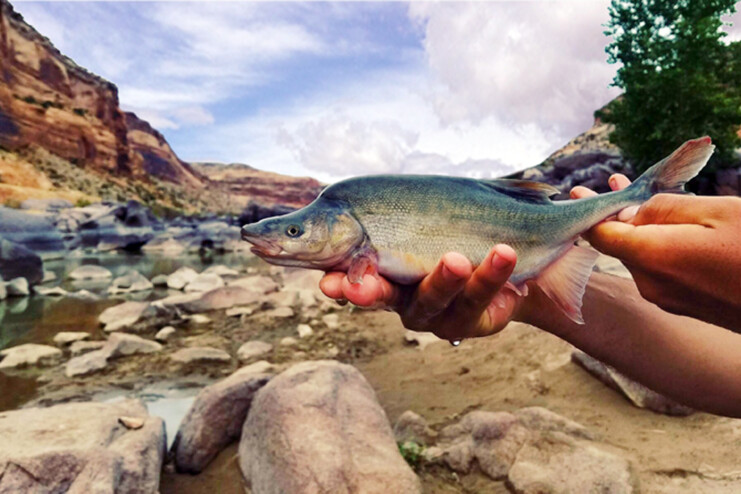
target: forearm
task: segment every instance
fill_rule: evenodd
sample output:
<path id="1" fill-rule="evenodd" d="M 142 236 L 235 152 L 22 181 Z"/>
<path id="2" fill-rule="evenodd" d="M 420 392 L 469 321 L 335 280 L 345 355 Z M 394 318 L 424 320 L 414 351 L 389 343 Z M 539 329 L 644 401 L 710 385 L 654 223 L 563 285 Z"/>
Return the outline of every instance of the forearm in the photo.
<path id="1" fill-rule="evenodd" d="M 643 299 L 632 281 L 599 273 L 593 273 L 584 296 L 582 311 L 586 325 L 577 325 L 562 315 L 545 295 L 537 289 L 533 289 L 522 317 L 523 321 L 539 327 L 563 339 L 646 386 L 679 402 L 698 409 L 729 416 L 741 417 L 741 335 L 697 320 L 668 313 Z"/>

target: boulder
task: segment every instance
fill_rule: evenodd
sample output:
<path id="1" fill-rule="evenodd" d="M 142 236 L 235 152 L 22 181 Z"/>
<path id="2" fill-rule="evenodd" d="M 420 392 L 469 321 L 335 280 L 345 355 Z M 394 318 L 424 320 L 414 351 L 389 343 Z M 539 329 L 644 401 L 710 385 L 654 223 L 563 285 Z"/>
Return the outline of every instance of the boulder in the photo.
<path id="1" fill-rule="evenodd" d="M 93 265 L 84 265 L 75 269 L 68 274 L 68 278 L 75 280 L 89 280 L 106 279 L 112 277 L 111 271 L 101 266 Z"/>
<path id="2" fill-rule="evenodd" d="M 70 352 L 72 356 L 78 356 L 95 350 L 99 350 L 103 348 L 106 342 L 104 341 L 86 341 L 76 341 L 71 344 L 69 348 Z"/>
<path id="3" fill-rule="evenodd" d="M 688 416 L 696 411 L 650 389 L 618 372 L 618 371 L 583 352 L 576 350 L 572 354 L 572 360 L 608 386 L 623 394 L 629 401 L 639 408 L 644 408 L 659 413 L 676 416 Z"/>
<path id="4" fill-rule="evenodd" d="M 322 492 L 343 493 L 357 492 L 380 493 L 420 493 L 420 481 L 401 456 L 384 412 L 377 400 L 374 392 L 361 373 L 351 366 L 331 361 L 313 361 L 298 364 L 274 378 L 256 394 L 243 429 L 239 449 L 239 465 L 252 492 L 264 494 L 289 492 L 295 494 Z"/>
<path id="5" fill-rule="evenodd" d="M 114 333 L 109 336 L 107 343 L 102 350 L 107 353 L 108 358 L 115 358 L 128 355 L 152 353 L 162 350 L 162 345 L 156 342 L 145 339 L 135 335 L 120 333 Z"/>
<path id="6" fill-rule="evenodd" d="M 28 343 L 8 348 L 0 351 L 0 357 L 3 357 L 0 361 L 0 369 L 4 369 L 31 366 L 38 366 L 53 365 L 59 361 L 62 355 L 62 351 L 52 346 Z"/>
<path id="7" fill-rule="evenodd" d="M 135 201 L 130 201 L 125 205 L 114 205 L 100 211 L 90 218 L 80 223 L 80 230 L 83 245 L 87 247 L 96 247 L 102 251 L 119 249 L 131 251 L 137 251 L 155 236 L 155 229 L 162 228 L 155 216 L 144 206 Z"/>
<path id="8" fill-rule="evenodd" d="M 240 346 L 237 352 L 237 358 L 241 361 L 247 361 L 264 355 L 273 349 L 273 344 L 261 341 L 256 340 L 247 342 Z"/>
<path id="9" fill-rule="evenodd" d="M 90 337 L 90 334 L 86 332 L 60 332 L 55 335 L 53 339 L 54 343 L 60 346 L 66 346 L 74 342 L 84 340 Z"/>
<path id="10" fill-rule="evenodd" d="M 222 350 L 210 347 L 192 347 L 190 348 L 184 348 L 177 351 L 169 356 L 172 360 L 178 363 L 185 364 L 205 362 L 219 362 L 226 363 L 231 362 L 231 356 L 226 352 Z"/>
<path id="11" fill-rule="evenodd" d="M 17 277 L 5 283 L 5 286 L 8 296 L 28 296 L 30 293 L 29 284 L 26 278 L 21 277 Z"/>
<path id="12" fill-rule="evenodd" d="M 100 349 L 93 351 L 88 351 L 72 358 L 65 364 L 65 375 L 70 378 L 82 376 L 90 374 L 106 368 L 108 364 L 109 353 L 105 348 L 104 344 Z M 98 342 L 89 342 L 93 344 Z"/>
<path id="13" fill-rule="evenodd" d="M 143 302 L 129 301 L 106 309 L 98 316 L 98 320 L 104 327 L 104 331 L 109 332 L 116 331 L 132 325 L 143 318 L 155 314 L 156 310 L 147 302 Z"/>
<path id="14" fill-rule="evenodd" d="M 111 285 L 108 289 L 108 293 L 112 294 L 127 293 L 151 290 L 154 286 L 149 280 L 136 270 L 131 269 L 125 274 L 114 279 Z"/>
<path id="15" fill-rule="evenodd" d="M 168 288 L 179 290 L 184 289 L 186 285 L 195 279 L 199 275 L 196 271 L 191 268 L 185 266 L 180 268 L 168 276 L 167 280 L 167 284 Z"/>
<path id="16" fill-rule="evenodd" d="M 43 492 L 150 494 L 158 492 L 166 442 L 164 424 L 161 418 L 149 416 L 145 407 L 138 399 L 114 403 L 91 402 L 62 404 L 48 408 L 34 408 L 3 412 L 0 418 L 0 493 Z M 138 430 L 130 430 L 118 421 L 122 417 L 133 417 L 144 421 Z"/>
<path id="17" fill-rule="evenodd" d="M 265 362 L 260 362 L 240 369 L 225 379 L 207 387 L 200 391 L 180 426 L 171 449 L 176 468 L 180 472 L 199 473 L 229 444 L 238 440 L 254 396 L 270 379 L 273 375 L 265 371 L 271 366 Z"/>
<path id="18" fill-rule="evenodd" d="M 168 341 L 176 333 L 176 329 L 172 326 L 166 326 L 158 331 L 155 336 L 155 340 L 163 343 Z"/>
<path id="19" fill-rule="evenodd" d="M 202 273 L 197 276 L 185 286 L 185 292 L 206 292 L 225 286 L 223 279 L 217 274 Z"/>
<path id="20" fill-rule="evenodd" d="M 7 280 L 22 277 L 26 278 L 30 285 L 34 285 L 40 282 L 43 278 L 43 262 L 40 256 L 22 245 L 11 242 L 4 238 L 0 232 L 0 277 Z"/>

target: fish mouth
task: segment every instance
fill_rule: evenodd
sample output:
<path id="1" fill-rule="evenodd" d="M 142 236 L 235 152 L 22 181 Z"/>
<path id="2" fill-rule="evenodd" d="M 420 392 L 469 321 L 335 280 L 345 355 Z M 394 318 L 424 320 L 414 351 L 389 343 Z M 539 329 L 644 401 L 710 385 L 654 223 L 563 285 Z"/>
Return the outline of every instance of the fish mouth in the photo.
<path id="1" fill-rule="evenodd" d="M 242 240 L 252 243 L 251 252 L 261 257 L 274 257 L 280 254 L 283 250 L 283 248 L 276 244 L 260 236 L 248 232 L 243 229 L 241 235 Z"/>

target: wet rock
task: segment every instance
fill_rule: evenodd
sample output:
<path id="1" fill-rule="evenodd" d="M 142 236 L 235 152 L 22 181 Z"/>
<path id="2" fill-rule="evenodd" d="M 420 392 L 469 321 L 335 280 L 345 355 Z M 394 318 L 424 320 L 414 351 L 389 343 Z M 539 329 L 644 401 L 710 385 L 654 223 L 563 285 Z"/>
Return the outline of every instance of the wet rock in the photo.
<path id="1" fill-rule="evenodd" d="M 3 357 L 0 361 L 0 369 L 5 369 L 29 366 L 39 366 L 52 365 L 59 361 L 62 355 L 62 351 L 57 348 L 46 345 L 32 344 L 23 344 L 17 346 L 11 347 L 0 351 L 0 357 Z"/>
<path id="2" fill-rule="evenodd" d="M 41 257 L 36 253 L 21 245 L 9 241 L 2 237 L 2 233 L 0 233 L 0 276 L 6 280 L 24 276 L 31 285 L 39 283 L 43 278 L 43 263 Z"/>
<path id="3" fill-rule="evenodd" d="M 112 273 L 107 269 L 103 267 L 95 265 L 84 265 L 75 269 L 69 273 L 68 278 L 75 280 L 89 280 L 106 279 L 112 277 Z"/>
<path id="4" fill-rule="evenodd" d="M 225 315 L 228 317 L 236 317 L 244 315 L 250 315 L 255 311 L 249 307 L 235 307 L 226 310 Z"/>
<path id="5" fill-rule="evenodd" d="M 204 274 L 202 273 L 194 278 L 194 279 L 185 286 L 185 292 L 206 292 L 225 286 L 223 279 L 218 274 Z"/>
<path id="6" fill-rule="evenodd" d="M 145 339 L 135 335 L 120 333 L 114 333 L 109 336 L 107 343 L 102 350 L 108 354 L 108 358 L 114 358 L 138 354 L 144 354 L 156 352 L 162 350 L 162 345 L 156 342 Z"/>
<path id="7" fill-rule="evenodd" d="M 397 442 L 412 442 L 423 445 L 428 445 L 433 444 L 437 434 L 428 425 L 426 420 L 421 416 L 412 411 L 408 410 L 401 414 L 394 425 L 393 432 Z"/>
<path id="8" fill-rule="evenodd" d="M 158 287 L 166 287 L 167 285 L 168 280 L 168 276 L 166 275 L 161 274 L 161 275 L 154 276 L 151 280 L 153 286 Z"/>
<path id="9" fill-rule="evenodd" d="M 314 332 L 310 325 L 306 324 L 299 324 L 297 327 L 297 333 L 300 339 L 301 338 L 306 338 L 311 336 L 315 333 Z"/>
<path id="10" fill-rule="evenodd" d="M 326 325 L 328 329 L 332 330 L 336 330 L 340 328 L 339 321 L 339 316 L 336 314 L 327 314 L 322 317 L 322 322 Z"/>
<path id="11" fill-rule="evenodd" d="M 125 275 L 115 278 L 112 283 L 111 287 L 108 288 L 108 293 L 113 294 L 136 292 L 150 290 L 153 288 L 153 284 L 149 280 L 136 270 L 129 270 Z"/>
<path id="12" fill-rule="evenodd" d="M 169 341 L 176 332 L 175 328 L 171 326 L 166 326 L 158 331 L 155 336 L 155 340 L 163 343 Z"/>
<path id="13" fill-rule="evenodd" d="M 240 361 L 247 361 L 254 358 L 262 356 L 273 350 L 273 345 L 269 343 L 255 340 L 247 342 L 240 346 L 237 352 L 237 356 Z"/>
<path id="14" fill-rule="evenodd" d="M 508 473 L 508 481 L 516 492 L 527 493 L 542 493 L 599 492 L 621 494 L 638 492 L 629 461 L 625 459 L 599 449 L 591 445 L 579 442 L 565 435 L 556 433 L 540 436 L 538 441 L 527 444 L 522 447 Z"/>
<path id="15" fill-rule="evenodd" d="M 99 315 L 98 320 L 104 327 L 104 331 L 109 332 L 116 331 L 125 328 L 134 324 L 145 317 L 156 314 L 156 310 L 150 306 L 149 302 L 141 302 L 129 301 L 109 308 L 105 310 Z"/>
<path id="16" fill-rule="evenodd" d="M 221 451 L 229 444 L 240 439 L 243 425 L 255 395 L 271 378 L 272 374 L 267 372 L 266 362 L 259 362 L 238 370 L 227 378 L 201 390 L 180 426 L 171 450 L 177 471 L 199 474 L 213 459 Z"/>
<path id="17" fill-rule="evenodd" d="M 240 287 L 261 294 L 267 294 L 276 291 L 279 287 L 277 283 L 267 276 L 257 275 L 259 276 L 249 276 L 230 281 L 227 286 Z"/>
<path id="18" fill-rule="evenodd" d="M 29 284 L 26 278 L 20 277 L 11 280 L 5 283 L 5 287 L 7 292 L 7 295 L 11 297 L 26 296 L 30 294 Z"/>
<path id="19" fill-rule="evenodd" d="M 74 342 L 84 340 L 89 338 L 90 334 L 86 332 L 58 332 L 53 339 L 54 343 L 60 346 L 65 346 L 69 345 Z"/>
<path id="20" fill-rule="evenodd" d="M 226 363 L 231 362 L 231 356 L 226 352 L 219 349 L 208 347 L 193 347 L 191 348 L 184 348 L 172 354 L 170 357 L 173 361 L 183 364 L 188 364 L 198 362 L 221 362 Z"/>
<path id="21" fill-rule="evenodd" d="M 639 408 L 644 408 L 659 413 L 676 416 L 688 416 L 696 411 L 652 390 L 618 372 L 613 368 L 597 360 L 583 352 L 576 350 L 572 354 L 572 360 L 581 366 L 608 386 L 620 392 L 632 403 Z"/>
<path id="22" fill-rule="evenodd" d="M 410 330 L 406 330 L 404 334 L 404 339 L 406 343 L 411 344 L 416 344 L 420 350 L 424 350 L 428 345 L 439 342 L 444 341 L 432 333 L 428 332 L 419 332 Z"/>
<path id="23" fill-rule="evenodd" d="M 41 296 L 60 297 L 66 296 L 70 293 L 58 286 L 54 287 L 34 286 L 34 293 Z"/>
<path id="24" fill-rule="evenodd" d="M 10 493 L 32 492 L 108 493 L 133 494 L 158 492 L 166 441 L 163 421 L 159 417 L 148 416 L 145 405 L 138 401 L 130 400 L 116 403 L 69 403 L 46 408 L 35 408 L 6 412 L 0 415 L 0 468 L 0 491 Z M 123 416 L 144 420 L 139 430 L 129 430 L 118 421 Z"/>
<path id="25" fill-rule="evenodd" d="M 333 361 L 314 361 L 297 364 L 274 378 L 256 394 L 243 429 L 239 449 L 239 464 L 245 478 L 252 491 L 267 494 L 289 492 L 296 494 L 319 492 L 421 493 L 419 480 L 400 455 L 385 414 L 372 389 L 362 375 L 353 367 Z"/>
<path id="26" fill-rule="evenodd" d="M 179 290 L 184 289 L 186 285 L 195 279 L 199 275 L 196 271 L 191 268 L 187 267 L 182 267 L 177 270 L 168 276 L 167 280 L 167 284 L 168 288 Z"/>
<path id="27" fill-rule="evenodd" d="M 101 370 L 107 367 L 109 354 L 104 345 L 99 350 L 89 351 L 73 358 L 68 361 L 65 366 L 65 375 L 70 378 L 84 376 Z M 93 344 L 98 342 L 89 342 Z"/>
<path id="28" fill-rule="evenodd" d="M 238 276 L 239 272 L 234 269 L 228 267 L 223 265 L 214 265 L 204 270 L 202 274 L 214 274 L 222 277 L 227 276 Z"/>
<path id="29" fill-rule="evenodd" d="M 71 344 L 69 348 L 70 352 L 72 356 L 78 356 L 95 350 L 99 350 L 103 348 L 106 342 L 104 341 L 76 341 Z"/>

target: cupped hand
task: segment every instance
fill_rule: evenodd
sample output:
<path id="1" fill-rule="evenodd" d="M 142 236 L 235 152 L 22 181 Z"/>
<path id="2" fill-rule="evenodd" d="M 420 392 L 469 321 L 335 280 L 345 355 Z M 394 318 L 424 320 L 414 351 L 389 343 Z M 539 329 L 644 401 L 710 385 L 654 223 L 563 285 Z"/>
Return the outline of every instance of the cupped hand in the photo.
<path id="1" fill-rule="evenodd" d="M 629 208 L 618 215 L 618 221 L 606 221 L 595 226 L 584 236 L 596 249 L 621 260 L 631 272 L 642 296 L 668 312 L 694 317 L 738 331 L 741 330 L 741 197 L 704 197 L 670 194 L 658 194 L 638 208 Z M 630 183 L 624 176 L 612 176 L 610 183 L 612 190 L 622 189 Z M 571 193 L 573 198 L 586 197 L 594 193 L 578 186 Z"/>
<path id="2" fill-rule="evenodd" d="M 476 269 L 465 256 L 457 253 L 448 253 L 444 255 L 434 270 L 416 285 L 407 286 L 391 283 L 383 277 L 365 274 L 362 284 L 351 284 L 343 272 L 328 272 L 320 282 L 320 288 L 328 297 L 340 300 L 347 300 L 359 306 L 389 308 L 399 313 L 405 327 L 412 330 L 432 332 L 441 338 L 453 341 L 474 337 L 486 336 L 502 330 L 516 313 L 524 299 L 505 285 L 516 264 L 516 254 L 512 248 L 502 244 L 495 246 L 483 262 Z"/>

